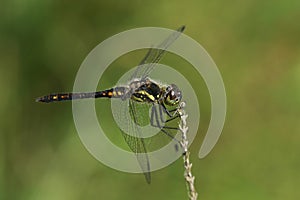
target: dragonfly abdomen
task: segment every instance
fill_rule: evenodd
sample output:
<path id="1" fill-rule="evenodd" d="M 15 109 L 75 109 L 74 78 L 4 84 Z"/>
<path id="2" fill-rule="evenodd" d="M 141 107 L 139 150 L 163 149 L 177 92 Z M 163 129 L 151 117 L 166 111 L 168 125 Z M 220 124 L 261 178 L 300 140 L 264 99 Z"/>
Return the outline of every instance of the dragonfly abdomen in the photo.
<path id="1" fill-rule="evenodd" d="M 126 87 L 114 87 L 116 88 L 107 89 L 109 90 L 100 91 L 95 93 L 95 98 L 99 98 L 103 97 L 110 98 L 120 98 L 124 97 L 124 95 L 128 92 L 128 88 Z"/>
<path id="2" fill-rule="evenodd" d="M 64 101 L 80 99 L 97 98 L 119 98 L 123 96 L 127 90 L 127 88 L 125 87 L 115 87 L 117 88 L 113 88 L 106 90 L 95 92 L 75 93 L 61 93 L 51 94 L 40 97 L 35 100 L 38 102 L 50 103 L 53 102 Z"/>
<path id="3" fill-rule="evenodd" d="M 95 93 L 93 92 L 89 93 L 61 93 L 51 94 L 40 97 L 35 100 L 38 102 L 50 103 L 52 102 L 65 101 L 79 99 L 93 98 L 95 97 Z"/>

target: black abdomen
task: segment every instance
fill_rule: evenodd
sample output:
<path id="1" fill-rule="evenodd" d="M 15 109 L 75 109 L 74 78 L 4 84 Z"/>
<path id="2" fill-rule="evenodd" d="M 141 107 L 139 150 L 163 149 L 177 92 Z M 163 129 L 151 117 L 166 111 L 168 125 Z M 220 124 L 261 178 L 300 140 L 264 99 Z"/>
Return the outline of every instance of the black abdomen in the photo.
<path id="1" fill-rule="evenodd" d="M 104 97 L 109 98 L 121 98 L 127 90 L 127 88 L 123 87 L 115 87 L 117 88 L 112 88 L 107 90 L 95 92 L 79 93 L 63 93 L 51 94 L 40 97 L 35 100 L 38 102 L 50 103 L 53 102 L 64 101 L 80 99 L 95 98 L 100 98 Z"/>

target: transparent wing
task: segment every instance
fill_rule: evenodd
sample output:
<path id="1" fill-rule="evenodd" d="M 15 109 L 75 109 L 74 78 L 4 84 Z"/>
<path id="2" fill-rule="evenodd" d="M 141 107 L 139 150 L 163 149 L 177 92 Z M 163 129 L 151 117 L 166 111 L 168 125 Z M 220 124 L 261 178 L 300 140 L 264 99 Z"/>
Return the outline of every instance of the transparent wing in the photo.
<path id="1" fill-rule="evenodd" d="M 131 78 L 131 80 L 135 78 L 139 78 L 144 79 L 149 75 L 155 66 L 161 59 L 164 54 L 165 54 L 166 50 L 181 34 L 184 31 L 185 27 L 186 26 L 182 26 L 175 31 L 159 45 L 150 49 L 149 50 L 143 59 L 139 64 L 139 65 L 136 70 L 133 74 Z"/>
<path id="2" fill-rule="evenodd" d="M 122 134 L 125 140 L 131 151 L 135 153 L 138 162 L 145 176 L 147 183 L 151 183 L 150 164 L 149 159 L 147 154 L 147 150 L 144 139 L 141 136 L 141 130 L 136 124 L 140 125 L 141 123 L 145 123 L 148 119 L 148 124 L 150 120 L 143 116 L 147 116 L 147 110 L 142 109 L 138 107 L 138 103 L 130 99 L 125 99 L 127 100 L 120 101 L 118 107 L 118 112 L 117 114 L 118 120 L 121 124 L 122 128 L 120 128 Z M 143 114 L 141 115 L 137 113 Z M 131 133 L 129 134 L 126 133 Z"/>

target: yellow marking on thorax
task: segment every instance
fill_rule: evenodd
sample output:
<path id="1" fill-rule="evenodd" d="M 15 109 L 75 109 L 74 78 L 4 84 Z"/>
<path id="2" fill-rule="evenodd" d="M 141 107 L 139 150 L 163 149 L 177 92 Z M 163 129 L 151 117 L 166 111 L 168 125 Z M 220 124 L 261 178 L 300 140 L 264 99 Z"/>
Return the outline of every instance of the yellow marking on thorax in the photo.
<path id="1" fill-rule="evenodd" d="M 155 99 L 153 95 L 148 95 L 148 99 L 149 98 L 153 101 L 155 101 Z"/>
<path id="2" fill-rule="evenodd" d="M 56 95 L 52 97 L 54 100 L 55 100 L 59 97 Z"/>
<path id="3" fill-rule="evenodd" d="M 146 96 L 153 101 L 155 101 L 155 99 L 153 95 L 151 95 L 145 91 L 139 91 L 139 93 Z"/>

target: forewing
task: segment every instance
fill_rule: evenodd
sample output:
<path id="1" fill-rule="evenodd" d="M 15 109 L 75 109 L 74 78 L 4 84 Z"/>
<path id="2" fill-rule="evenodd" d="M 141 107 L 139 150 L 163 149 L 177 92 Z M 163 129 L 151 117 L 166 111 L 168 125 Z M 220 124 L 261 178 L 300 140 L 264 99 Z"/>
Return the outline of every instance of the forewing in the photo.
<path id="1" fill-rule="evenodd" d="M 149 76 L 149 75 L 155 66 L 161 59 L 164 54 L 165 54 L 166 50 L 181 34 L 184 31 L 185 27 L 186 26 L 182 26 L 175 31 L 169 36 L 159 45 L 150 49 L 149 50 L 145 56 L 139 64 L 139 65 L 136 70 L 133 74 L 131 78 L 131 80 L 134 78 L 139 78 L 143 79 Z"/>

